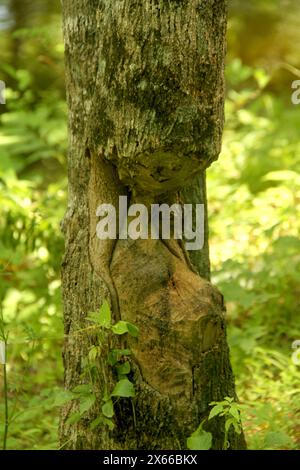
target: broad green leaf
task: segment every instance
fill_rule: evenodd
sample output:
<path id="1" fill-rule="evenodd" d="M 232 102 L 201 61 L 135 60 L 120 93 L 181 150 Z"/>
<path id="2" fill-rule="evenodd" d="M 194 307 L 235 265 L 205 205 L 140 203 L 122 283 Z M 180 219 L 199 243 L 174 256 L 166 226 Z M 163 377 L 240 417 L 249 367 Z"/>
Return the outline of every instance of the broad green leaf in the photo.
<path id="1" fill-rule="evenodd" d="M 104 416 L 108 418 L 112 418 L 114 415 L 114 406 L 112 400 L 108 400 L 102 407 L 102 412 Z"/>
<path id="2" fill-rule="evenodd" d="M 187 440 L 187 445 L 188 449 L 193 450 L 208 450 L 211 448 L 212 442 L 212 434 L 201 429 L 202 430 L 198 430 L 190 436 Z"/>
<path id="3" fill-rule="evenodd" d="M 96 398 L 95 395 L 91 394 L 91 395 L 85 397 L 80 400 L 79 409 L 79 411 L 81 415 L 85 413 L 92 407 L 95 402 Z"/>
<path id="4" fill-rule="evenodd" d="M 138 327 L 133 324 L 129 322 L 127 322 L 128 333 L 132 336 L 134 337 L 138 337 L 139 333 L 139 331 Z"/>
<path id="5" fill-rule="evenodd" d="M 135 395 L 134 384 L 127 379 L 123 379 L 119 381 L 118 381 L 111 395 L 111 396 L 128 397 L 134 397 Z"/>
<path id="6" fill-rule="evenodd" d="M 138 337 L 139 333 L 139 331 L 137 327 L 131 323 L 126 321 L 123 321 L 121 320 L 111 327 L 114 334 L 121 335 L 127 333 L 134 337 Z"/>
<path id="7" fill-rule="evenodd" d="M 126 333 L 128 333 L 128 329 L 127 322 L 120 320 L 122 321 L 117 322 L 116 324 L 112 326 L 112 330 L 114 334 L 118 335 L 122 335 Z"/>
<path id="8" fill-rule="evenodd" d="M 99 324 L 104 327 L 107 328 L 109 328 L 111 324 L 111 312 L 110 307 L 107 301 L 105 299 L 100 309 L 100 317 Z"/>
<path id="9" fill-rule="evenodd" d="M 222 404 L 221 403 L 216 405 L 215 405 L 210 412 L 208 419 L 210 420 L 211 419 L 220 414 L 223 410 L 224 409 Z"/>
<path id="10" fill-rule="evenodd" d="M 122 364 L 116 366 L 116 371 L 117 369 L 118 376 L 125 375 L 129 374 L 130 370 L 130 363 L 127 361 Z"/>

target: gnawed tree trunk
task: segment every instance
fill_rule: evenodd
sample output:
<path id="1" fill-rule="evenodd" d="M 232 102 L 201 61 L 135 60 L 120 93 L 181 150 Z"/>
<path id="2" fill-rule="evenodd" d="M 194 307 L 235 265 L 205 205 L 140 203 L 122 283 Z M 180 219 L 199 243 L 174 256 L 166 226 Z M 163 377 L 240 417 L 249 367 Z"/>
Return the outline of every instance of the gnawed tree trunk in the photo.
<path id="1" fill-rule="evenodd" d="M 69 169 L 69 206 L 63 224 L 66 240 L 66 251 L 63 263 L 63 284 L 66 343 L 64 353 L 66 389 L 71 389 L 84 381 L 82 370 L 89 348 L 97 340 L 85 331 L 87 314 L 99 308 L 104 300 L 109 298 L 116 321 L 118 315 L 138 326 L 140 331 L 139 339 L 129 339 L 127 344 L 132 352 L 132 371 L 137 393 L 134 399 L 120 399 L 116 406 L 115 428 L 112 432 L 104 425 L 92 430 L 89 423 L 101 412 L 101 399 L 105 386 L 112 387 L 114 379 L 105 357 L 109 346 L 103 348 L 98 366 L 97 403 L 80 422 L 69 426 L 66 420 L 77 404 L 67 404 L 63 409 L 60 428 L 61 442 L 68 449 L 186 449 L 186 439 L 209 413 L 209 402 L 236 395 L 227 346 L 222 295 L 209 282 L 208 230 L 206 225 L 206 241 L 203 250 L 189 253 L 197 272 L 193 271 L 181 246 L 175 239 L 166 244 L 159 240 L 133 240 L 101 241 L 96 236 L 96 208 L 103 203 L 118 205 L 119 195 L 128 195 L 132 201 L 150 204 L 156 202 L 206 203 L 205 168 L 218 157 L 222 133 L 224 89 L 223 80 L 226 19 L 225 0 L 140 0 L 64 0 L 63 5 L 70 132 Z M 213 448 L 222 449 L 224 437 L 224 422 L 214 418 L 207 427 L 213 434 Z M 244 438 L 231 433 L 230 438 L 231 449 L 244 448 Z"/>

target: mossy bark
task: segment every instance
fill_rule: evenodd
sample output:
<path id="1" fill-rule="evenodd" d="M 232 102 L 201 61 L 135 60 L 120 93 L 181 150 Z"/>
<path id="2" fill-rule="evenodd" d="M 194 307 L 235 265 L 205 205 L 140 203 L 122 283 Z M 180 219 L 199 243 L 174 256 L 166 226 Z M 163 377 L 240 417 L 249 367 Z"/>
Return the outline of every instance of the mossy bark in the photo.
<path id="1" fill-rule="evenodd" d="M 97 310 L 105 298 L 110 300 L 114 314 L 137 325 L 140 330 L 140 338 L 127 340 L 132 352 L 132 377 L 136 385 L 137 395 L 135 400 L 121 399 L 116 406 L 115 431 L 102 427 L 91 430 L 89 424 L 101 409 L 101 399 L 79 423 L 68 425 L 66 420 L 77 404 L 67 404 L 62 411 L 60 427 L 61 444 L 70 449 L 186 449 L 186 439 L 209 413 L 209 402 L 236 395 L 226 339 L 223 298 L 218 290 L 210 284 L 207 223 L 204 249 L 189 255 L 198 274 L 192 271 L 175 239 L 170 241 L 169 248 L 159 240 L 134 240 L 100 241 L 96 236 L 96 207 L 104 202 L 116 205 L 120 194 L 149 203 L 179 200 L 183 203 L 206 204 L 205 169 L 218 157 L 222 133 L 224 89 L 223 80 L 226 20 L 225 0 L 117 0 L 63 0 L 66 71 L 69 114 L 69 205 L 62 226 L 67 241 L 62 273 L 66 340 L 64 349 L 65 385 L 69 390 L 82 381 L 83 360 L 95 337 L 76 331 L 85 328 L 87 313 Z M 104 355 L 99 359 L 97 394 L 101 398 L 105 385 L 112 386 L 112 376 Z M 224 423 L 214 418 L 208 427 L 213 433 L 213 448 L 222 449 L 224 437 Z M 244 437 L 231 434 L 230 443 L 232 449 L 244 448 Z"/>

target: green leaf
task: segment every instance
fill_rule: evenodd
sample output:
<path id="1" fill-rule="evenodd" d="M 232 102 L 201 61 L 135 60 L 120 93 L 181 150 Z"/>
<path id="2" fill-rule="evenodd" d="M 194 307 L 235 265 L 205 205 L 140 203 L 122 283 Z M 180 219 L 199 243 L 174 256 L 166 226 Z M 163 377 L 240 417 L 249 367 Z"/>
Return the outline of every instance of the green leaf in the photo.
<path id="1" fill-rule="evenodd" d="M 234 400 L 234 398 L 230 397 L 225 397 L 224 400 L 230 403 L 232 403 Z"/>
<path id="2" fill-rule="evenodd" d="M 53 406 L 62 406 L 68 402 L 72 401 L 75 397 L 73 393 L 70 391 L 66 390 L 62 390 L 55 393 L 54 401 Z"/>
<path id="3" fill-rule="evenodd" d="M 128 333 L 128 329 L 127 322 L 120 320 L 122 321 L 117 322 L 116 324 L 112 326 L 112 330 L 114 334 L 118 335 L 122 335 L 126 333 Z"/>
<path id="4" fill-rule="evenodd" d="M 98 416 L 97 418 L 93 420 L 90 424 L 90 427 L 92 430 L 99 426 L 102 422 L 103 424 L 103 418 L 102 416 Z"/>
<path id="5" fill-rule="evenodd" d="M 242 429 L 239 423 L 233 418 L 228 418 L 225 423 L 225 430 L 228 431 L 231 425 L 232 426 L 233 426 L 236 433 L 239 434 L 241 433 Z"/>
<path id="6" fill-rule="evenodd" d="M 122 364 L 116 366 L 116 371 L 117 369 L 118 376 L 126 375 L 129 374 L 131 368 L 130 367 L 130 363 L 127 361 Z"/>
<path id="7" fill-rule="evenodd" d="M 97 346 L 92 346 L 90 350 L 89 351 L 88 356 L 90 361 L 93 362 L 94 362 L 97 357 L 99 349 Z"/>
<path id="8" fill-rule="evenodd" d="M 211 419 L 220 414 L 223 410 L 223 406 L 220 402 L 220 404 L 215 405 L 210 412 L 208 419 L 210 420 Z"/>
<path id="9" fill-rule="evenodd" d="M 120 321 L 111 327 L 114 334 L 121 335 L 127 333 L 134 337 L 138 337 L 139 333 L 139 329 L 136 326 L 129 322 L 125 321 Z"/>
<path id="10" fill-rule="evenodd" d="M 139 333 L 139 331 L 138 327 L 133 324 L 129 322 L 127 322 L 128 333 L 132 336 L 134 337 L 138 337 Z"/>
<path id="11" fill-rule="evenodd" d="M 239 410 L 238 410 L 236 405 L 232 405 L 229 410 L 229 414 L 230 414 L 234 417 L 237 422 L 241 421 L 240 420 L 240 417 Z"/>
<path id="12" fill-rule="evenodd" d="M 91 391 L 91 387 L 90 384 L 82 384 L 77 386 L 72 389 L 72 392 L 78 395 L 85 396 L 90 395 Z"/>
<path id="13" fill-rule="evenodd" d="M 85 397 L 81 400 L 80 401 L 79 407 L 79 411 L 81 415 L 85 413 L 92 407 L 95 402 L 96 398 L 95 395 L 91 394 L 91 395 Z"/>
<path id="14" fill-rule="evenodd" d="M 100 309 L 100 317 L 99 324 L 104 327 L 109 328 L 111 325 L 111 312 L 110 307 L 107 301 L 105 300 L 102 305 Z"/>
<path id="15" fill-rule="evenodd" d="M 79 422 L 81 418 L 81 414 L 77 412 L 73 413 L 68 417 L 68 418 L 66 422 L 69 425 L 75 424 L 75 423 Z"/>
<path id="16" fill-rule="evenodd" d="M 99 312 L 90 312 L 88 316 L 87 315 L 87 320 L 88 320 L 98 325 L 100 324 Z"/>
<path id="17" fill-rule="evenodd" d="M 113 421 L 111 419 L 105 418 L 103 420 L 104 424 L 106 424 L 110 430 L 113 430 L 115 426 Z"/>
<path id="18" fill-rule="evenodd" d="M 107 363 L 111 366 L 113 367 L 118 361 L 118 354 L 117 350 L 111 350 L 108 354 L 107 359 Z"/>
<path id="19" fill-rule="evenodd" d="M 107 329 L 111 327 L 111 314 L 110 307 L 107 301 L 105 300 L 100 308 L 98 312 L 92 312 L 88 315 L 87 319 L 97 324 L 102 327 L 107 328 Z"/>
<path id="20" fill-rule="evenodd" d="M 230 418 L 226 420 L 225 425 L 225 431 L 228 431 L 231 425 L 233 425 L 234 421 L 234 419 Z"/>
<path id="21" fill-rule="evenodd" d="M 134 397 L 135 395 L 134 385 L 127 379 L 123 379 L 119 381 L 118 381 L 111 395 L 111 396 L 128 397 Z"/>
<path id="22" fill-rule="evenodd" d="M 187 445 L 188 449 L 193 450 L 208 450 L 211 448 L 212 444 L 212 434 L 201 429 L 202 430 L 198 430 L 191 435 L 187 440 Z"/>
<path id="23" fill-rule="evenodd" d="M 108 418 L 112 418 L 114 415 L 114 406 L 112 400 L 108 400 L 102 407 L 102 412 L 104 416 Z"/>

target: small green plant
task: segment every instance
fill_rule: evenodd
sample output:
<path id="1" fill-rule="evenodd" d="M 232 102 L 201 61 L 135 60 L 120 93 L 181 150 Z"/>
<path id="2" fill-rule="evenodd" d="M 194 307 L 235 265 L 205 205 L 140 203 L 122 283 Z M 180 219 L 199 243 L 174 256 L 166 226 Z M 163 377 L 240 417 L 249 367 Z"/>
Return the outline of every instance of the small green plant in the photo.
<path id="1" fill-rule="evenodd" d="M 242 431 L 242 427 L 240 413 L 243 408 L 243 405 L 236 403 L 233 398 L 225 397 L 223 401 L 217 402 L 216 401 L 209 403 L 212 408 L 208 417 L 203 420 L 197 429 L 187 440 L 187 447 L 191 450 L 209 450 L 212 445 L 212 433 L 206 431 L 202 428 L 206 422 L 216 417 L 224 417 L 225 421 L 224 432 L 224 439 L 223 450 L 227 450 L 229 446 L 228 434 L 231 427 L 234 428 L 235 433 L 240 434 Z"/>
<path id="2" fill-rule="evenodd" d="M 241 417 L 240 413 L 243 408 L 243 405 L 236 403 L 233 398 L 229 397 L 225 397 L 223 401 L 219 402 L 211 402 L 210 405 L 214 407 L 211 410 L 209 415 L 208 420 L 212 419 L 217 416 L 225 418 L 225 430 L 224 439 L 223 450 L 227 450 L 230 444 L 228 440 L 228 436 L 230 428 L 233 427 L 236 434 L 241 434 L 242 430 Z"/>
<path id="3" fill-rule="evenodd" d="M 79 421 L 93 406 L 97 399 L 97 389 L 96 385 L 97 377 L 97 358 L 99 358 L 107 344 L 110 344 L 111 335 L 121 336 L 127 334 L 133 337 L 137 337 L 139 333 L 138 328 L 129 322 L 121 320 L 113 325 L 110 307 L 107 301 L 104 301 L 99 311 L 90 313 L 86 320 L 93 323 L 92 329 L 97 333 L 98 345 L 93 344 L 89 350 L 87 357 L 84 360 L 84 365 L 83 376 L 88 379 L 88 383 L 82 384 L 77 386 L 70 392 L 63 392 L 62 403 L 72 400 L 78 400 L 79 408 L 76 412 L 71 414 L 68 420 L 68 424 L 73 424 Z M 114 427 L 113 417 L 115 413 L 114 404 L 121 398 L 135 398 L 135 390 L 134 385 L 129 378 L 131 367 L 129 360 L 131 353 L 130 349 L 122 348 L 109 348 L 106 359 L 107 363 L 112 369 L 113 375 L 117 380 L 110 392 L 107 388 L 107 383 L 102 397 L 100 397 L 102 401 L 101 414 L 94 419 L 90 424 L 93 429 L 100 425 L 107 425 L 111 431 Z M 134 407 L 132 402 L 134 421 L 135 419 Z"/>

